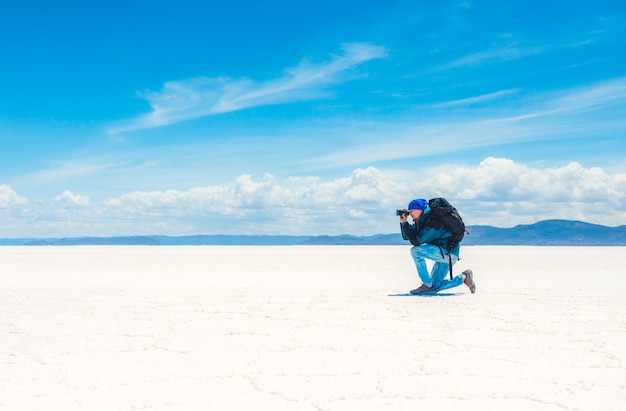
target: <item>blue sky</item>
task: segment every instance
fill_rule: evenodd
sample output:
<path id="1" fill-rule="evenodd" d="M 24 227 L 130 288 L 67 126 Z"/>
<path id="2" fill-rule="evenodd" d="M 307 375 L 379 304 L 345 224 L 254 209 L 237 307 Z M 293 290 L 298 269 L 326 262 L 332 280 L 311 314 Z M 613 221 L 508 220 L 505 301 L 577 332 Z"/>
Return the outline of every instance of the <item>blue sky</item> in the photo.
<path id="1" fill-rule="evenodd" d="M 486 224 L 505 227 L 552 218 L 575 219 L 614 226 L 626 224 L 626 7 L 617 1 L 547 2 L 457 1 L 225 2 L 200 1 L 108 2 L 44 1 L 4 2 L 0 6 L 0 162 L 0 237 L 160 234 L 377 234 L 397 231 L 395 211 L 416 197 L 446 196 L 458 206 L 469 225 Z"/>

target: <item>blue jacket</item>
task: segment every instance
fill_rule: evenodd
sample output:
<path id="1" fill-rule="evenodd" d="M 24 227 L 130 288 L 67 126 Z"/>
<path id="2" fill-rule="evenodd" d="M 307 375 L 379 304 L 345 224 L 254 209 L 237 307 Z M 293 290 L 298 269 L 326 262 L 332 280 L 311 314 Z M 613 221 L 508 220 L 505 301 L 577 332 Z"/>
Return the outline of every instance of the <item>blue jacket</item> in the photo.
<path id="1" fill-rule="evenodd" d="M 436 245 L 442 249 L 442 252 L 450 253 L 459 256 L 460 247 L 458 243 L 453 246 L 451 250 L 448 250 L 448 240 L 452 237 L 452 233 L 445 225 L 441 224 L 437 226 L 429 224 L 430 220 L 430 209 L 427 208 L 419 219 L 417 223 L 411 224 L 407 222 L 401 223 L 401 233 L 404 240 L 410 241 L 413 245 L 418 246 L 424 244 L 431 244 Z"/>

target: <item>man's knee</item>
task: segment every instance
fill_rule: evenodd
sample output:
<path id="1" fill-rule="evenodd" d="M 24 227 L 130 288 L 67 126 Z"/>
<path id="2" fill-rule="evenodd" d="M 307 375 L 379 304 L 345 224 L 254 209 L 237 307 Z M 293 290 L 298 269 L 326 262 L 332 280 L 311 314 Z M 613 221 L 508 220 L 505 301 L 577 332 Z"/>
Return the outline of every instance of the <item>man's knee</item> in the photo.
<path id="1" fill-rule="evenodd" d="M 424 257 L 423 252 L 424 248 L 421 246 L 413 246 L 411 249 L 411 254 L 413 257 L 414 258 L 418 258 L 423 259 Z"/>

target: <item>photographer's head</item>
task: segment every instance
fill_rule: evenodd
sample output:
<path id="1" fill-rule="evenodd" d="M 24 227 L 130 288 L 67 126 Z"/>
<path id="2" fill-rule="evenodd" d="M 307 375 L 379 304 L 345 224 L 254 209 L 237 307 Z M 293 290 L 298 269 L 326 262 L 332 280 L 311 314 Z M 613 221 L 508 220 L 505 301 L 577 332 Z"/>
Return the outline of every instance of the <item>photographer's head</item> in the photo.
<path id="1" fill-rule="evenodd" d="M 423 212 L 426 208 L 428 204 L 428 202 L 424 199 L 419 198 L 421 199 L 415 199 L 410 202 L 407 208 L 409 210 L 409 214 L 414 221 L 417 221 L 422 214 Z"/>

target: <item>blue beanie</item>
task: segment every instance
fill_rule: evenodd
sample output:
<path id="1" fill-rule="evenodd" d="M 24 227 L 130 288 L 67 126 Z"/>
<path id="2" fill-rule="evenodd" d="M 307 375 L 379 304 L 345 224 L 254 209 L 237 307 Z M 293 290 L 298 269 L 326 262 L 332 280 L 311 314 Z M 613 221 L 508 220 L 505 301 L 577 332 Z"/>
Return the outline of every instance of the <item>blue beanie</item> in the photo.
<path id="1" fill-rule="evenodd" d="M 415 199 L 410 202 L 408 206 L 408 210 L 423 210 L 427 207 L 428 203 L 425 199 Z"/>

